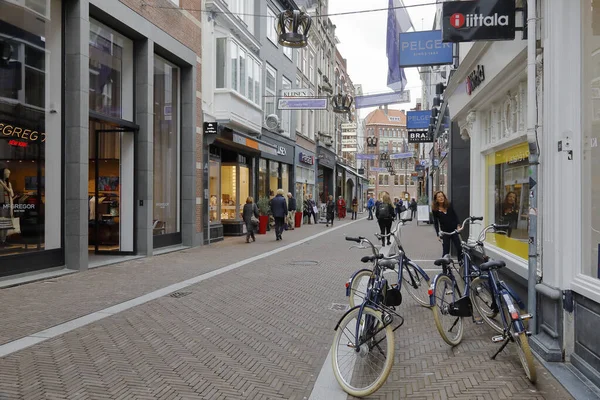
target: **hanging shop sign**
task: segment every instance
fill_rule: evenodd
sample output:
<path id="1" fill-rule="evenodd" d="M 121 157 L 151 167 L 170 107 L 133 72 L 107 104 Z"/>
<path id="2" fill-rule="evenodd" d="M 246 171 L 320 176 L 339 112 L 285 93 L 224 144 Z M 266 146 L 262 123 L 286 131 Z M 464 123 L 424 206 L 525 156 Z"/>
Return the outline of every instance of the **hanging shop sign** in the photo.
<path id="1" fill-rule="evenodd" d="M 411 99 L 410 94 L 410 90 L 403 90 L 405 91 L 388 93 L 370 95 L 358 96 L 355 97 L 355 108 L 357 109 L 369 107 L 373 107 L 381 105 L 385 105 L 403 103 L 410 103 Z"/>
<path id="2" fill-rule="evenodd" d="M 300 152 L 299 155 L 299 162 L 302 163 L 310 165 L 314 165 L 314 156 L 310 155 Z"/>
<path id="3" fill-rule="evenodd" d="M 327 110 L 328 102 L 327 98 L 278 98 L 278 110 Z"/>
<path id="4" fill-rule="evenodd" d="M 216 135 L 218 132 L 218 123 L 216 122 L 204 122 L 203 125 L 203 131 L 205 135 Z"/>
<path id="5" fill-rule="evenodd" d="M 515 15 L 516 11 L 515 0 L 477 0 L 475 1 L 464 1 L 444 2 L 442 14 L 442 33 L 444 42 L 467 42 L 487 40 L 514 40 L 515 36 Z"/>
<path id="6" fill-rule="evenodd" d="M 484 66 L 480 65 L 477 65 L 476 69 L 469 74 L 466 79 L 466 91 L 468 95 L 471 95 L 474 90 L 481 85 L 485 78 Z"/>
<path id="7" fill-rule="evenodd" d="M 354 157 L 358 160 L 376 160 L 378 156 L 375 154 L 371 154 L 357 153 Z"/>
<path id="8" fill-rule="evenodd" d="M 431 114 L 431 110 L 426 110 L 422 111 L 407 111 L 407 122 L 406 129 L 428 129 L 430 121 Z"/>
<path id="9" fill-rule="evenodd" d="M 400 33 L 400 58 L 399 63 L 402 68 L 408 67 L 444 65 L 453 63 L 453 45 L 442 41 L 442 30 L 435 30 L 433 31 L 425 31 L 404 33 Z"/>
<path id="10" fill-rule="evenodd" d="M 428 131 L 409 131 L 408 134 L 408 143 L 431 143 L 434 141 L 432 132 Z"/>

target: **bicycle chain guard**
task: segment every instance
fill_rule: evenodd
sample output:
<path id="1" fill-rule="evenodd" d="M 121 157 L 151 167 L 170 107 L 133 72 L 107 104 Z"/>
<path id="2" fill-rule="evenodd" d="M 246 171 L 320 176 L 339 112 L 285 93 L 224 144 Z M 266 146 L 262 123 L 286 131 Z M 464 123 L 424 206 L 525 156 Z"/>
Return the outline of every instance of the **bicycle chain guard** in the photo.
<path id="1" fill-rule="evenodd" d="M 449 304 L 448 310 L 448 314 L 452 316 L 461 317 L 469 317 L 473 315 L 472 306 L 471 300 L 469 296 L 464 296 L 454 302 Z"/>

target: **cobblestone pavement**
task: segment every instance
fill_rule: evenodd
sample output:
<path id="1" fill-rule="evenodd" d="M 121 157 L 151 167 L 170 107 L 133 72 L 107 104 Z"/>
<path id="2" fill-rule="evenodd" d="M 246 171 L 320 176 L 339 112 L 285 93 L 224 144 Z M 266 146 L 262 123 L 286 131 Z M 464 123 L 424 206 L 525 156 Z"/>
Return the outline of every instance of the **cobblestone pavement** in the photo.
<path id="1" fill-rule="evenodd" d="M 364 250 L 349 250 L 343 235 L 369 235 L 376 230 L 373 221 L 359 221 L 331 233 L 183 289 L 177 297 L 166 296 L 77 329 L 0 359 L 0 399 L 304 399 L 309 397 L 317 376 L 323 366 L 333 338 L 333 327 L 343 313 L 331 307 L 336 303 L 347 304 L 343 286 L 350 274 L 359 267 Z M 371 398 L 400 399 L 571 399 L 564 389 L 537 363 L 540 383 L 536 387 L 527 382 L 512 345 L 494 361 L 488 360 L 497 345 L 490 342 L 492 331 L 482 326 L 467 326 L 463 343 L 452 349 L 443 342 L 437 333 L 430 310 L 417 306 L 408 295 L 399 310 L 407 321 L 396 333 L 396 361 L 388 382 Z M 2 326 L 2 337 L 8 341 L 109 306 L 188 278 L 281 246 L 270 237 L 259 236 L 256 244 L 246 245 L 241 238 L 207 248 L 194 249 L 59 278 L 53 283 L 36 283 L 0 291 Z M 433 259 L 440 250 L 431 227 L 404 227 L 403 240 L 413 259 Z M 283 245 L 326 229 L 321 224 L 284 233 Z"/>

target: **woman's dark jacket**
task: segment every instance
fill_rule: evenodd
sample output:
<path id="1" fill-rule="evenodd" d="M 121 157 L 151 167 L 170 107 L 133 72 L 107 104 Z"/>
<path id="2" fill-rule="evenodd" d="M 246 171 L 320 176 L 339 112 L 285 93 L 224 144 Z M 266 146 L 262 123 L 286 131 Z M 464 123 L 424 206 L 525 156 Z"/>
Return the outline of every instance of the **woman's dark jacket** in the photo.
<path id="1" fill-rule="evenodd" d="M 438 210 L 436 211 L 432 211 L 434 226 L 436 232 L 439 236 L 439 231 L 450 232 L 454 231 L 460 223 L 459 219 L 451 204 L 448 208 L 446 214 Z"/>
<path id="2" fill-rule="evenodd" d="M 259 216 L 259 211 L 257 205 L 254 203 L 248 203 L 244 205 L 242 215 L 243 220 L 246 225 L 249 225 L 251 222 L 251 218 L 253 214 L 258 220 Z"/>

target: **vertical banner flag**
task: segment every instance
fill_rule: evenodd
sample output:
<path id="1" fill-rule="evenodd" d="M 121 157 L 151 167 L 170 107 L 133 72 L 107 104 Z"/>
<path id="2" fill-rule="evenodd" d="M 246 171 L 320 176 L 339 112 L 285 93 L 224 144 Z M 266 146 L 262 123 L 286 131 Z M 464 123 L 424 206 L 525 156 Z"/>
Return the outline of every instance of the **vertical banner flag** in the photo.
<path id="1" fill-rule="evenodd" d="M 404 71 L 399 65 L 400 41 L 399 35 L 413 27 L 410 17 L 402 1 L 403 0 L 389 0 L 387 26 L 386 49 L 386 53 L 388 60 L 388 69 L 387 86 L 395 91 L 402 91 L 406 85 L 407 81 Z"/>

